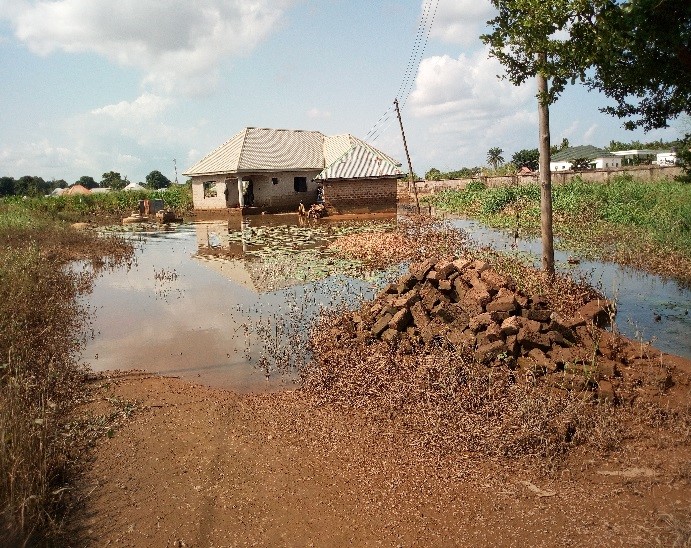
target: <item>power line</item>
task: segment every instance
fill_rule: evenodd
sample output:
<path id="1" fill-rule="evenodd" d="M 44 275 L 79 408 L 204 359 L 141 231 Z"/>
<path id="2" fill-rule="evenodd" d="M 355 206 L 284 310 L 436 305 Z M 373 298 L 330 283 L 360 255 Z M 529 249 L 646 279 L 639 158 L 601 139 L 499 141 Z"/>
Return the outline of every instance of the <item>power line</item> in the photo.
<path id="1" fill-rule="evenodd" d="M 396 99 L 401 99 L 400 104 L 404 106 L 411 92 L 425 51 L 427 46 L 438 8 L 439 0 L 425 0 L 423 5 L 413 46 L 402 80 L 396 95 Z M 374 143 L 390 124 L 392 120 L 393 105 L 390 105 L 368 132 L 365 138 L 365 142 Z"/>

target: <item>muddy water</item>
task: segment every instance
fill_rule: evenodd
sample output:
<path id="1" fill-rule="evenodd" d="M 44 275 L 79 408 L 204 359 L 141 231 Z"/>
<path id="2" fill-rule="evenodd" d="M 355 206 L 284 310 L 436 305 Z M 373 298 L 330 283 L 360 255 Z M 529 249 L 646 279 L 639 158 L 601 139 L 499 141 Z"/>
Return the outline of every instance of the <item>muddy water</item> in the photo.
<path id="1" fill-rule="evenodd" d="M 555 250 L 555 259 L 558 271 L 570 273 L 575 278 L 582 276 L 606 295 L 617 302 L 616 328 L 628 337 L 646 342 L 650 341 L 657 347 L 666 352 L 691 358 L 691 290 L 682 287 L 675 282 L 611 263 L 583 260 L 577 265 L 568 265 L 569 254 Z M 466 231 L 474 240 L 483 245 L 489 245 L 498 251 L 527 253 L 535 257 L 538 267 L 541 254 L 541 243 L 539 239 L 521 237 L 516 240 L 510 232 L 490 229 L 476 220 L 454 218 L 449 220 L 453 225 Z"/>
<path id="2" fill-rule="evenodd" d="M 289 238 L 284 237 L 274 254 L 289 260 L 271 262 L 250 257 L 246 252 L 260 248 L 256 244 L 263 230 L 279 230 L 269 227 L 277 219 L 256 217 L 244 232 L 248 237 L 238 239 L 239 221 L 220 221 L 181 225 L 170 231 L 141 233 L 135 265 L 131 269 L 121 268 L 100 276 L 88 301 L 95 314 L 92 337 L 82 354 L 84 359 L 95 371 L 141 369 L 167 375 L 179 376 L 208 385 L 231 388 L 240 391 L 277 390 L 295 384 L 297 366 L 307 358 L 305 344 L 306 328 L 322 308 L 331 309 L 342 306 L 353 306 L 359 299 L 370 298 L 381 281 L 357 279 L 348 275 L 329 275 L 323 268 L 343 266 L 332 260 L 326 266 L 313 259 L 314 251 L 325 242 L 296 225 L 290 228 L 302 242 L 301 251 L 293 250 L 300 259 L 290 260 Z M 312 274 L 321 281 L 305 282 Z M 278 238 L 273 231 L 268 237 Z"/>

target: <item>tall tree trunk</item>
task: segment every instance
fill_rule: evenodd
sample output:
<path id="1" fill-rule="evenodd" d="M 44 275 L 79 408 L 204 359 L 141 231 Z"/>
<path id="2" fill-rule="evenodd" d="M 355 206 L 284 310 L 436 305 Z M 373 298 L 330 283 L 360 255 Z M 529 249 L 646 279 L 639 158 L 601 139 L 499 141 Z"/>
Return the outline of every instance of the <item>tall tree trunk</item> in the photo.
<path id="1" fill-rule="evenodd" d="M 541 226 L 542 248 L 542 267 L 544 271 L 550 274 L 554 273 L 553 222 L 550 161 L 551 157 L 550 149 L 549 106 L 547 97 L 548 87 L 547 79 L 543 74 L 537 73 L 538 103 L 539 133 L 539 166 L 541 190 Z M 539 54 L 542 61 L 545 54 Z"/>

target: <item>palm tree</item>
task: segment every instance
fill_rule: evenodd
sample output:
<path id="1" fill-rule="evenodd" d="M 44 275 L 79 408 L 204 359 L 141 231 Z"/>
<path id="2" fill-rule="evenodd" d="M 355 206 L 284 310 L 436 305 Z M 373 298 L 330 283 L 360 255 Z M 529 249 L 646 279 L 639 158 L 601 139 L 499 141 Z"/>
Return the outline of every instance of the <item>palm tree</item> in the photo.
<path id="1" fill-rule="evenodd" d="M 504 163 L 504 159 L 502 155 L 504 151 L 498 147 L 494 147 L 488 150 L 487 157 L 487 162 L 496 170 L 498 166 Z"/>

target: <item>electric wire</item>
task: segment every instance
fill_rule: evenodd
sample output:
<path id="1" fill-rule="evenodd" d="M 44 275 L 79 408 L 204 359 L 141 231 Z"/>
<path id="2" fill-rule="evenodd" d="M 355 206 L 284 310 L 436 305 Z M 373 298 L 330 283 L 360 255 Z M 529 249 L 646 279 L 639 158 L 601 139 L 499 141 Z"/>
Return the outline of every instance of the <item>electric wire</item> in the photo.
<path id="1" fill-rule="evenodd" d="M 426 49 L 437 12 L 439 0 L 425 0 L 423 4 L 413 47 L 408 60 L 401 83 L 396 94 L 401 108 L 405 105 L 412 91 L 423 56 Z M 388 128 L 393 119 L 393 104 L 391 104 L 379 118 L 367 133 L 364 140 L 372 145 Z"/>

